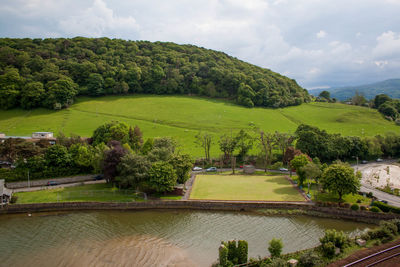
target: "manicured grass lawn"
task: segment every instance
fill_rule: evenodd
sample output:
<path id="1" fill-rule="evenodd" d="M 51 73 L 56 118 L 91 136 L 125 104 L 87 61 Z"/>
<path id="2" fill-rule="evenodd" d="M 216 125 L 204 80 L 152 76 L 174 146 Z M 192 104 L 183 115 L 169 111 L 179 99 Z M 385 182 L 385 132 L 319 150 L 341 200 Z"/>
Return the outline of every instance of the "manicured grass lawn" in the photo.
<path id="1" fill-rule="evenodd" d="M 90 185 L 86 185 L 73 187 L 60 188 L 29 192 L 21 192 L 13 194 L 18 197 L 17 204 L 34 203 L 63 202 L 82 202 L 87 201 L 110 202 L 129 202 L 137 200 L 141 200 L 139 197 L 135 196 L 133 190 L 120 190 L 113 188 L 108 184 L 94 184 Z"/>
<path id="2" fill-rule="evenodd" d="M 232 200 L 252 200 L 275 201 L 306 201 L 299 193 L 283 176 L 237 175 L 197 175 L 191 192 L 190 199 Z"/>
<path id="3" fill-rule="evenodd" d="M 316 183 L 312 182 L 310 186 L 310 194 L 312 198 L 313 201 L 330 202 L 339 202 L 339 196 L 336 194 L 329 192 L 320 192 Z M 368 198 L 358 194 L 348 194 L 343 196 L 343 202 L 351 203 L 355 203 L 361 205 L 368 205 L 371 203 L 371 199 Z M 306 181 L 303 188 L 304 192 L 308 193 L 308 185 Z M 293 180 L 297 181 L 297 177 L 292 177 Z M 358 200 L 362 202 L 358 203 L 357 202 Z"/>
<path id="4" fill-rule="evenodd" d="M 340 133 L 345 135 L 366 136 L 373 136 L 391 131 L 396 132 L 400 128 L 393 123 L 386 120 L 375 110 L 363 107 L 353 106 L 336 103 L 312 103 L 280 109 L 258 108 L 246 108 L 227 101 L 197 97 L 177 96 L 132 95 L 128 96 L 109 96 L 93 98 L 81 97 L 70 108 L 58 111 L 53 111 L 45 109 L 37 109 L 30 111 L 15 109 L 0 112 L 0 131 L 9 135 L 23 135 L 30 136 L 33 131 L 50 131 L 56 134 L 61 131 L 68 135 L 72 133 L 87 137 L 91 136 L 94 130 L 103 123 L 114 120 L 123 121 L 130 125 L 138 125 L 142 130 L 145 138 L 151 137 L 168 136 L 176 138 L 182 146 L 182 151 L 197 157 L 203 156 L 203 150 L 194 144 L 195 136 L 199 130 L 210 132 L 216 139 L 223 133 L 238 132 L 241 128 L 250 131 L 255 126 L 260 128 L 267 132 L 272 132 L 276 131 L 293 133 L 299 124 L 304 123 L 319 127 L 331 133 Z M 220 154 L 218 145 L 212 145 L 211 150 L 211 156 L 215 157 Z"/>

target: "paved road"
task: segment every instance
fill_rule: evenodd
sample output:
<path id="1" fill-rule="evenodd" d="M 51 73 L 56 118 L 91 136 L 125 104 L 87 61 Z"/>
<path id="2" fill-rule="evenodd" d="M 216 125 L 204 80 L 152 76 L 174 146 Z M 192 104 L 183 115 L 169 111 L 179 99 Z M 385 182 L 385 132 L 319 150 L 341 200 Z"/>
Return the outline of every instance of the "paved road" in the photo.
<path id="1" fill-rule="evenodd" d="M 84 184 L 86 185 L 91 184 L 107 183 L 105 179 L 102 180 L 91 181 L 79 182 L 75 183 L 61 184 L 54 186 L 42 186 L 32 187 L 28 187 L 13 189 L 13 193 L 20 192 L 27 192 L 43 190 L 60 188 L 78 186 Z"/>
<path id="2" fill-rule="evenodd" d="M 388 204 L 398 207 L 400 207 L 400 197 L 395 196 L 381 191 L 374 188 L 365 184 L 363 184 L 360 189 L 361 192 L 367 192 L 365 193 L 372 192 L 374 196 L 380 200 L 384 200 L 388 201 Z"/>

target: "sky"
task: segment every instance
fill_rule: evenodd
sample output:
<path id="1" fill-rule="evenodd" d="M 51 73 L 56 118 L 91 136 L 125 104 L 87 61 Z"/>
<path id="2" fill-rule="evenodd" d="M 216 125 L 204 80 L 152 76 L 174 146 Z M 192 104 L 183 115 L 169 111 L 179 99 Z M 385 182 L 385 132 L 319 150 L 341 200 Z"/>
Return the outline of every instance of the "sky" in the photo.
<path id="1" fill-rule="evenodd" d="M 400 0 L 128 0 L 124 1 L 110 0 L 1 0 L 0 9 L 0 37 L 28 38 L 49 38 L 81 36 L 119 38 L 130 40 L 168 41 L 180 44 L 191 44 L 224 52 L 247 62 L 273 70 L 294 79 L 303 87 L 309 89 L 357 85 L 370 83 L 392 78 L 400 78 Z"/>

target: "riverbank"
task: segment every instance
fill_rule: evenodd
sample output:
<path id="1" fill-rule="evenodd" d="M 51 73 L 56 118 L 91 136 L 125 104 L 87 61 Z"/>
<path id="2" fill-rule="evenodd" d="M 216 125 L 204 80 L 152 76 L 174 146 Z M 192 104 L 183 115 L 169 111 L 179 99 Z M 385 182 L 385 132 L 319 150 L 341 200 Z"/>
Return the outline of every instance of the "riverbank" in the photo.
<path id="1" fill-rule="evenodd" d="M 395 218 L 400 218 L 400 214 L 382 213 L 376 213 L 365 211 L 354 211 L 350 209 L 343 208 L 323 207 L 317 206 L 313 203 L 301 202 L 294 203 L 282 202 L 268 202 L 246 201 L 209 201 L 187 200 L 181 200 L 175 201 L 169 200 L 167 201 L 155 201 L 133 202 L 120 203 L 112 202 L 72 202 L 50 203 L 20 204 L 13 204 L 0 206 L 0 214 L 27 213 L 57 211 L 108 210 L 135 210 L 158 209 L 175 209 L 229 211 L 235 211 L 274 210 L 301 210 L 308 214 L 313 216 L 342 219 L 368 223 L 376 223 L 381 220 L 387 220 Z"/>

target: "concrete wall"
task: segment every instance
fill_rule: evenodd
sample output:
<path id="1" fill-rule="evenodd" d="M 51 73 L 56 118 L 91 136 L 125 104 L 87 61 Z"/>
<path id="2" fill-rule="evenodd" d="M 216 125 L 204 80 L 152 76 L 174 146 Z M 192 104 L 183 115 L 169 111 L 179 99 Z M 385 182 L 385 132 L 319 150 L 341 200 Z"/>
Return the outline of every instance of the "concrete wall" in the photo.
<path id="1" fill-rule="evenodd" d="M 304 210 L 311 215 L 318 216 L 354 220 L 373 223 L 378 221 L 396 218 L 400 218 L 400 214 L 382 213 L 376 213 L 364 211 L 355 211 L 348 209 L 339 208 L 319 207 L 309 203 L 294 203 L 272 202 L 262 202 L 204 201 L 183 200 L 181 201 L 158 201 L 136 202 L 123 203 L 97 202 L 75 202 L 53 203 L 19 204 L 6 205 L 0 208 L 0 214 L 15 213 L 25 213 L 47 211 L 91 210 L 132 210 L 155 209 L 183 209 L 206 210 L 218 210 L 243 211 L 257 209 L 288 209 L 292 210 L 299 209 Z"/>
<path id="2" fill-rule="evenodd" d="M 56 181 L 60 184 L 73 183 L 86 181 L 93 180 L 95 175 L 85 175 L 81 176 L 78 176 L 68 177 L 49 179 L 36 180 L 32 180 L 30 181 L 30 185 L 31 187 L 40 186 L 45 186 L 50 181 Z M 12 189 L 28 187 L 28 180 L 24 181 L 6 183 L 6 187 L 10 189 Z"/>

